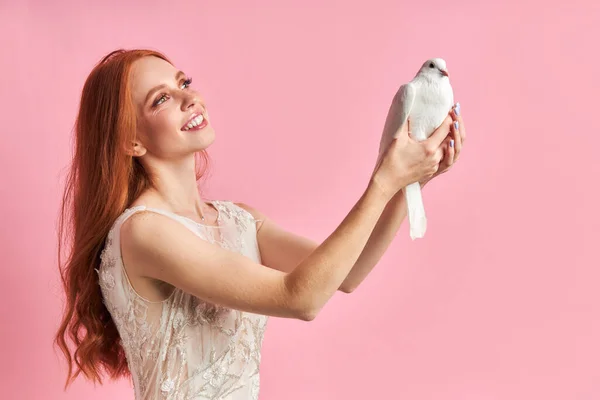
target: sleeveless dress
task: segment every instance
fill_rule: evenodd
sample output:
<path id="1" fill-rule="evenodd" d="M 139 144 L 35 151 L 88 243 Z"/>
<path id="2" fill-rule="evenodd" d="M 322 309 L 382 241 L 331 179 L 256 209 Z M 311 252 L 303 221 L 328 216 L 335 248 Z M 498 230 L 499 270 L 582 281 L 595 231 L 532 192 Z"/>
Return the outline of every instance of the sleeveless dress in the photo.
<path id="1" fill-rule="evenodd" d="M 126 209 L 117 219 L 111 228 L 102 251 L 100 267 L 97 271 L 104 302 L 118 329 L 132 377 L 136 400 L 181 400 L 202 399 L 241 400 L 258 399 L 259 387 L 259 368 L 261 357 L 261 347 L 268 317 L 227 308 L 206 302 L 177 288 L 163 301 L 149 301 L 136 292 L 130 282 L 123 266 L 120 249 L 120 226 L 133 214 L 143 210 L 162 214 L 180 222 L 201 238 L 230 251 L 237 252 L 260 263 L 260 255 L 256 238 L 256 221 L 249 212 L 229 201 L 210 201 L 218 211 L 217 226 L 205 225 L 165 210 L 140 205 Z"/>

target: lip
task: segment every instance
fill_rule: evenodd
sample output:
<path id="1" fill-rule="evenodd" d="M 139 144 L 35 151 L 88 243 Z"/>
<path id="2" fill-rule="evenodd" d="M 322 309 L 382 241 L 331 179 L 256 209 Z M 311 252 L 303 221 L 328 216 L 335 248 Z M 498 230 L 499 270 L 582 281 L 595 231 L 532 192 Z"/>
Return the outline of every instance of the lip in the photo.
<path id="1" fill-rule="evenodd" d="M 206 119 L 205 118 L 201 124 L 194 127 L 188 130 L 184 131 L 185 132 L 197 131 L 202 129 L 206 127 L 208 124 L 208 120 Z"/>
<path id="2" fill-rule="evenodd" d="M 195 118 L 198 116 L 202 115 L 204 119 L 203 123 L 200 125 L 204 125 L 204 123 L 207 119 L 205 115 L 202 112 L 198 111 L 196 112 L 194 112 L 191 116 L 184 124 L 181 128 L 182 131 L 185 127 L 187 125 Z"/>

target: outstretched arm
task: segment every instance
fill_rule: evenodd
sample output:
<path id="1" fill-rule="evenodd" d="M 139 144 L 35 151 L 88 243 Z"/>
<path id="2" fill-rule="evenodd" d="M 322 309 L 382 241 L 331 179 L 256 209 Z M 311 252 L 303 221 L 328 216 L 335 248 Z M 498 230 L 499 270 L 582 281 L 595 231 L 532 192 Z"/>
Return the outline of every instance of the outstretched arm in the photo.
<path id="1" fill-rule="evenodd" d="M 395 237 L 403 221 L 407 215 L 405 197 L 403 191 L 399 191 L 387 204 L 385 209 L 371 234 L 365 247 L 350 272 L 346 279 L 341 286 L 341 290 L 347 293 L 351 293 L 367 276 L 377 264 Z"/>
<path id="2" fill-rule="evenodd" d="M 328 238 L 288 273 L 277 271 L 240 254 L 223 249 L 218 245 L 202 239 L 179 221 L 149 210 L 141 210 L 129 216 L 120 228 L 119 243 L 123 265 L 134 286 L 141 282 L 153 283 L 164 282 L 206 301 L 233 309 L 266 315 L 312 320 L 337 290 L 358 258 L 378 220 L 390 198 L 388 192 L 375 180 L 371 180 L 367 188 L 346 217 Z"/>

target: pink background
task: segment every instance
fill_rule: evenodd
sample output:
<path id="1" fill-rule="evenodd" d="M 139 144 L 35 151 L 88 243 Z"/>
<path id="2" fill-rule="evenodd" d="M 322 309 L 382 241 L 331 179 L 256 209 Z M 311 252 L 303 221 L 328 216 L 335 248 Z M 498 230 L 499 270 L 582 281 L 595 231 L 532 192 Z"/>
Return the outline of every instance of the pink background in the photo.
<path id="1" fill-rule="evenodd" d="M 261 399 L 409 399 L 413 400 L 600 399 L 600 305 L 598 259 L 600 144 L 598 122 L 600 7 L 596 1 L 573 0 L 552 5 L 550 1 L 488 2 L 465 1 L 210 1 L 78 2 L 2 1 L 0 16 L 1 219 L 0 386 L 5 399 L 133 399 L 128 381 L 94 387 L 82 380 L 63 393 L 64 367 L 51 345 L 62 305 L 55 258 L 55 226 L 64 170 L 70 158 L 71 132 L 83 82 L 95 63 L 113 48 L 149 47 L 163 51 L 191 76 L 207 99 L 218 137 L 209 151 L 214 162 L 207 190 L 209 197 L 249 202 L 290 230 L 321 240 L 331 233 L 362 193 L 374 165 L 379 137 L 391 98 L 400 84 L 410 79 L 426 57 L 446 58 L 457 99 L 461 102 L 469 137 L 460 162 L 447 174 L 432 182 L 424 192 L 430 227 L 424 240 L 410 241 L 406 224 L 374 272 L 353 295 L 337 294 L 313 323 L 272 318 L 264 343 Z"/>

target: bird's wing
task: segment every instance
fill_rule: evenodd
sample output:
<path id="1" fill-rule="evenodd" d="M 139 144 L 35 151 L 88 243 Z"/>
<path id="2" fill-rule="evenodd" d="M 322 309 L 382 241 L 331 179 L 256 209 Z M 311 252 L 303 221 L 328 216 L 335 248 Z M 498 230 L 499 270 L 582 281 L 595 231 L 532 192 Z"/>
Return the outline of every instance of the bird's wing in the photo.
<path id="1" fill-rule="evenodd" d="M 379 151 L 379 156 L 380 158 L 394 138 L 396 138 L 404 124 L 406 123 L 415 100 L 417 89 L 415 85 L 411 83 L 406 83 L 400 87 L 395 96 L 389 109 L 380 142 Z"/>
<path id="2" fill-rule="evenodd" d="M 397 104 L 397 110 L 395 113 L 397 117 L 397 121 L 394 125 L 395 129 L 392 136 L 394 139 L 398 134 L 400 130 L 404 125 L 406 123 L 412 109 L 415 99 L 417 91 L 416 87 L 413 83 L 408 83 L 401 86 L 396 95 L 393 102 Z"/>

